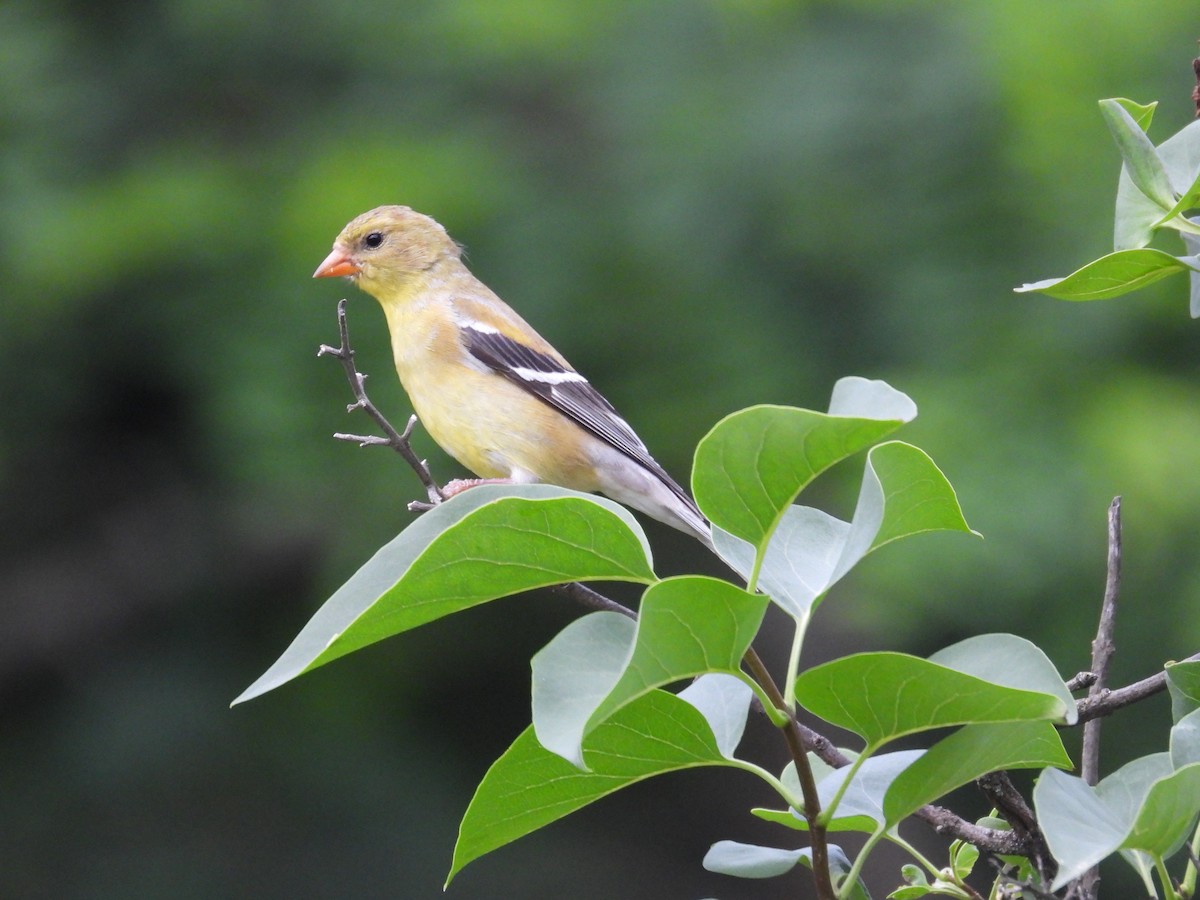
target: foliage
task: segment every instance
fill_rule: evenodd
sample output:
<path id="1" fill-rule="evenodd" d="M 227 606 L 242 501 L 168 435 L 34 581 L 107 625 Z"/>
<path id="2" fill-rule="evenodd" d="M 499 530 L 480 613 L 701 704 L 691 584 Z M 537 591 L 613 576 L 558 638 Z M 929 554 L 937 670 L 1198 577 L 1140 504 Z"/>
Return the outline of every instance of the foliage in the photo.
<path id="1" fill-rule="evenodd" d="M 1155 148 L 1147 136 L 1156 103 L 1143 105 L 1121 98 L 1100 101 L 1100 107 L 1124 160 L 1117 194 L 1114 233 L 1114 252 L 1093 261 L 1065 277 L 1042 280 L 1016 289 L 1021 292 L 1035 291 L 1066 300 L 1080 301 L 1112 298 L 1146 286 L 1169 275 L 1187 271 L 1191 287 L 1191 315 L 1200 318 L 1200 225 L 1184 215 L 1200 205 L 1200 178 L 1195 161 L 1200 157 L 1200 122 L 1193 122 Z M 1190 253 L 1175 255 L 1146 247 L 1163 230 L 1177 233 Z"/>
<path id="2" fill-rule="evenodd" d="M 871 851 L 885 838 L 907 848 L 924 868 L 909 869 L 896 898 L 939 894 L 970 898 L 966 884 L 980 848 L 959 840 L 946 870 L 931 865 L 898 835 L 901 821 L 960 786 L 998 770 L 1043 769 L 1034 798 L 1047 841 L 1059 864 L 1055 890 L 1120 850 L 1153 889 L 1148 873 L 1180 849 L 1200 807 L 1200 709 L 1187 712 L 1172 731 L 1172 750 L 1135 761 L 1094 789 L 1057 770 L 1072 767 L 1055 727 L 1077 723 L 1076 703 L 1045 653 L 1023 638 L 1000 633 L 969 638 L 924 659 L 896 652 L 857 653 L 800 671 L 805 632 L 830 588 L 868 553 L 892 541 L 937 529 L 970 534 L 953 490 L 930 457 L 909 444 L 883 438 L 917 414 L 911 399 L 882 382 L 850 377 L 837 382 L 828 412 L 762 405 L 725 417 L 698 444 L 692 482 L 699 505 L 714 524 L 716 550 L 745 583 L 694 575 L 657 578 L 648 542 L 635 519 L 610 501 L 547 485 L 481 485 L 436 506 L 376 554 L 322 607 L 275 664 L 234 702 L 248 700 L 363 646 L 462 610 L 529 588 L 576 581 L 629 581 L 645 586 L 636 618 L 604 609 L 570 623 L 532 659 L 532 723 L 487 771 L 462 821 L 448 881 L 470 862 L 619 790 L 656 775 L 697 767 L 733 768 L 755 775 L 776 793 L 785 808 L 755 814 L 811 835 L 813 847 L 766 847 L 725 840 L 714 845 L 703 861 L 709 871 L 753 879 L 781 876 L 801 862 L 845 899 L 870 897 L 860 874 Z M 778 775 L 736 754 L 753 700 L 784 731 L 802 709 L 858 736 L 863 744 L 839 766 L 803 751 Z M 849 523 L 793 501 L 820 473 L 866 449 L 859 500 Z M 792 619 L 794 638 L 783 695 L 750 650 L 770 602 Z M 867 842 L 853 859 L 825 837 L 840 830 L 865 832 Z M 956 729 L 922 750 L 889 748 L 899 739 L 948 727 Z M 1190 665 L 1172 671 L 1181 711 L 1194 701 Z M 691 681 L 676 694 L 666 688 Z"/>

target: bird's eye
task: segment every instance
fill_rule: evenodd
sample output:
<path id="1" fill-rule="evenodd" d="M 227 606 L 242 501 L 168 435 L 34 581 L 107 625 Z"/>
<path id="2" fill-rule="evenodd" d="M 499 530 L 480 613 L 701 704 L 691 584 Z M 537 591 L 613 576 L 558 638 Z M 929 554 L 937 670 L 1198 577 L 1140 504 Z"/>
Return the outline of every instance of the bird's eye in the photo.
<path id="1" fill-rule="evenodd" d="M 364 239 L 364 243 L 368 248 L 373 249 L 377 248 L 383 243 L 383 232 L 375 231 L 368 234 Z"/>

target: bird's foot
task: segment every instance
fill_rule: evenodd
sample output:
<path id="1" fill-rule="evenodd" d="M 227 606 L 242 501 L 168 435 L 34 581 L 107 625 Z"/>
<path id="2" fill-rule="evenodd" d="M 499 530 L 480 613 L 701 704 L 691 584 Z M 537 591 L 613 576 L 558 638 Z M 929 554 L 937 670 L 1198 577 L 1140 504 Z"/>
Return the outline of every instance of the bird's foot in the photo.
<path id="1" fill-rule="evenodd" d="M 448 499 L 472 487 L 485 484 L 510 484 L 514 483 L 511 479 L 499 478 L 493 478 L 489 479 L 455 479 L 442 486 L 442 493 L 445 498 Z"/>

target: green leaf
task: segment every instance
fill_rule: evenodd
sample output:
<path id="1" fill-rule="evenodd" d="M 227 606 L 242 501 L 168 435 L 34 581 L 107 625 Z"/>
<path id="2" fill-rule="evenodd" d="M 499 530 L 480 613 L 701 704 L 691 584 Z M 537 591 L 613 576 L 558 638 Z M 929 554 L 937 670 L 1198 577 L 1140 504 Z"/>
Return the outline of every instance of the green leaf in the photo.
<path id="1" fill-rule="evenodd" d="M 1038 647 L 1026 639 L 1010 634 L 988 634 L 968 638 L 940 650 L 930 656 L 929 661 L 978 677 L 990 682 L 1012 688 L 1049 694 L 1058 698 L 1063 708 L 1063 721 L 1070 726 L 1076 723 L 1078 717 L 1076 703 L 1054 665 Z"/>
<path id="2" fill-rule="evenodd" d="M 937 529 L 970 532 L 952 487 L 931 459 L 922 450 L 904 442 L 894 441 L 878 445 L 869 451 L 853 521 L 849 524 L 818 510 L 802 506 L 788 507 L 768 544 L 757 586 L 791 615 L 802 619 L 827 591 L 866 554 L 894 540 Z M 718 553 L 745 578 L 751 574 L 756 558 L 755 547 L 717 528 L 713 536 Z"/>
<path id="3" fill-rule="evenodd" d="M 703 866 L 708 871 L 740 878 L 758 879 L 774 877 L 790 872 L 798 863 L 811 868 L 811 847 L 792 850 L 760 846 L 725 840 L 712 845 L 703 860 Z M 836 887 L 852 869 L 851 862 L 840 847 L 831 844 L 827 846 L 830 871 Z M 871 900 L 864 884 L 860 881 L 849 895 L 849 900 Z"/>
<path id="4" fill-rule="evenodd" d="M 1174 770 L 1169 754 L 1159 752 L 1134 759 L 1100 782 L 1094 789 L 1098 798 L 1122 820 L 1131 822 L 1137 815 L 1155 781 L 1171 774 Z"/>
<path id="5" fill-rule="evenodd" d="M 1121 845 L 1123 849 L 1139 850 L 1156 856 L 1169 857 L 1179 850 L 1194 827 L 1200 810 L 1200 764 L 1191 764 L 1177 770 L 1153 784 L 1127 836 Z"/>
<path id="6" fill-rule="evenodd" d="M 591 715 L 620 679 L 627 664 L 637 627 L 633 620 L 616 612 L 601 611 L 584 616 L 569 624 L 532 658 L 532 724 L 541 746 L 579 767 L 584 767 L 582 744 Z"/>
<path id="7" fill-rule="evenodd" d="M 1192 257 L 1175 257 L 1156 249 L 1126 249 L 1117 251 L 1095 260 L 1064 278 L 1049 279 L 1024 285 L 1014 290 L 1018 293 L 1036 291 L 1061 299 L 1073 301 L 1085 301 L 1111 298 L 1146 286 L 1168 275 L 1183 271 L 1198 271 Z"/>
<path id="8" fill-rule="evenodd" d="M 755 808 L 750 811 L 758 817 L 799 830 L 807 830 L 807 824 L 799 811 L 790 808 L 785 810 L 774 810 Z M 780 776 L 780 780 L 792 798 L 801 798 L 803 793 L 794 761 L 787 764 Z M 815 784 L 819 783 L 826 777 L 837 770 L 811 752 L 806 754 Z M 850 761 L 857 757 L 858 753 L 844 748 L 838 748 Z"/>
<path id="9" fill-rule="evenodd" d="M 1147 197 L 1133 182 L 1127 169 L 1123 165 L 1119 179 L 1115 209 L 1114 248 L 1120 250 L 1144 247 L 1150 242 L 1156 228 L 1164 224 L 1179 228 L 1183 223 L 1178 217 L 1172 222 L 1164 222 L 1164 209 Z M 1159 145 L 1156 152 L 1164 167 L 1174 193 L 1186 199 L 1197 180 L 1200 158 L 1200 123 L 1193 122 Z M 1189 235 L 1187 229 L 1181 229 L 1184 239 Z"/>
<path id="10" fill-rule="evenodd" d="M 1200 270 L 1200 247 L 1200 237 L 1185 233 L 1180 235 L 1189 252 L 1189 256 L 1181 257 L 1181 261 L 1186 262 L 1193 270 L 1188 273 L 1189 281 L 1189 297 L 1190 303 L 1189 310 L 1192 318 L 1200 318 Z"/>
<path id="11" fill-rule="evenodd" d="M 979 535 L 970 529 L 964 517 L 954 489 L 939 468 L 923 450 L 904 442 L 892 441 L 873 448 L 868 455 L 868 465 L 854 517 L 855 528 L 859 527 L 860 518 L 879 519 L 879 526 L 870 540 L 868 549 L 873 550 L 899 539 L 933 531 L 956 531 Z M 844 564 L 838 568 L 848 569 L 849 565 Z"/>
<path id="12" fill-rule="evenodd" d="M 773 531 L 782 513 L 809 482 L 825 469 L 873 443 L 914 417 L 917 409 L 909 398 L 882 382 L 856 378 L 843 378 L 835 385 L 828 414 L 782 406 L 757 406 L 737 412 L 718 422 L 697 447 L 692 483 L 698 505 L 716 526 L 760 548 Z"/>
<path id="13" fill-rule="evenodd" d="M 534 657 L 533 724 L 543 745 L 578 765 L 583 765 L 581 745 L 588 732 L 622 706 L 654 688 L 712 671 L 741 675 L 740 663 L 760 625 L 768 599 L 750 594 L 726 581 L 700 576 L 682 576 L 653 584 L 644 594 L 638 623 L 602 621 L 591 627 L 584 623 L 617 613 L 597 613 L 573 623 Z"/>
<path id="14" fill-rule="evenodd" d="M 680 699 L 685 700 L 703 715 L 713 734 L 718 749 L 724 757 L 732 760 L 743 735 L 753 695 L 752 691 L 741 678 L 718 673 L 701 675 L 676 695 Z"/>
<path id="15" fill-rule="evenodd" d="M 1126 98 L 1112 98 L 1101 103 L 1116 103 L 1125 110 L 1133 120 L 1139 129 L 1145 132 L 1149 130 L 1158 101 L 1153 101 L 1148 104 L 1141 104 Z"/>
<path id="16" fill-rule="evenodd" d="M 808 848 L 791 850 L 747 844 L 729 840 L 722 840 L 713 844 L 705 855 L 702 864 L 707 871 L 739 878 L 758 879 L 776 877 L 792 870 Z"/>
<path id="17" fill-rule="evenodd" d="M 649 548 L 641 528 L 626 509 L 603 498 L 546 485 L 480 485 L 425 513 L 377 553 L 328 599 L 269 670 L 233 702 L 247 701 L 358 648 L 490 600 L 538 587 L 580 580 L 612 580 L 648 583 L 654 580 Z"/>
<path id="18" fill-rule="evenodd" d="M 1172 764 L 1176 769 L 1192 763 L 1200 763 L 1200 710 L 1195 710 L 1176 723 L 1171 730 L 1170 741 L 1170 756 Z"/>
<path id="19" fill-rule="evenodd" d="M 1187 227 L 1191 224 L 1189 220 L 1183 219 L 1183 214 L 1197 207 L 1200 202 L 1200 176 L 1191 183 L 1191 184 L 1179 197 L 1175 204 L 1158 221 L 1153 224 L 1154 228 L 1165 227 L 1173 227 L 1178 228 L 1182 226 L 1184 230 L 1194 233 L 1194 229 Z"/>
<path id="20" fill-rule="evenodd" d="M 1054 726 L 1044 721 L 967 725 L 937 743 L 897 777 L 889 789 L 883 803 L 885 818 L 889 826 L 898 823 L 909 815 L 953 790 L 990 772 L 1006 769 L 1030 768 L 1050 766 L 1070 768 L 1071 761 Z"/>
<path id="21" fill-rule="evenodd" d="M 850 766 L 836 770 L 821 780 L 817 787 L 823 813 L 830 815 L 829 829 L 833 831 L 852 830 L 873 833 L 890 827 L 884 808 L 886 795 L 897 778 L 908 768 L 917 762 L 928 751 L 920 750 L 905 750 L 875 755 L 865 760 L 857 768 Z M 851 779 L 835 808 L 830 808 L 847 778 Z"/>
<path id="22" fill-rule="evenodd" d="M 1178 722 L 1187 715 L 1200 707 L 1200 661 L 1186 661 L 1174 663 L 1168 663 L 1165 668 L 1168 690 L 1171 697 L 1173 722 Z"/>
<path id="23" fill-rule="evenodd" d="M 1059 865 L 1059 872 L 1052 889 L 1056 889 L 1076 878 L 1118 849 L 1128 826 L 1097 797 L 1094 790 L 1081 779 L 1061 773 L 1056 769 L 1046 769 L 1038 779 L 1033 795 L 1037 817 L 1052 854 Z"/>
<path id="24" fill-rule="evenodd" d="M 861 735 L 872 749 L 900 736 L 934 728 L 971 723 L 1034 720 L 1065 720 L 1074 713 L 1074 704 L 1067 705 L 1058 695 L 1042 690 L 1029 690 L 1002 683 L 1014 677 L 1008 669 L 998 673 L 985 666 L 980 667 L 988 679 L 956 669 L 960 661 L 950 654 L 944 663 L 891 652 L 857 654 L 836 660 L 803 672 L 796 681 L 796 698 L 806 708 L 823 719 Z M 985 639 L 976 645 L 986 655 L 990 645 Z"/>
<path id="25" fill-rule="evenodd" d="M 1175 197 L 1163 163 L 1146 134 L 1123 105 L 1115 100 L 1100 100 L 1100 107 L 1120 152 L 1126 169 L 1135 186 L 1164 211 L 1170 209 L 1175 203 Z"/>
<path id="26" fill-rule="evenodd" d="M 594 713 L 593 722 L 599 721 L 636 697 L 652 689 L 701 674 L 718 672 L 741 675 L 741 662 L 758 630 L 767 606 L 767 598 L 750 594 L 729 582 L 704 576 L 680 576 L 659 582 L 648 589 L 643 598 L 632 655 L 620 681 Z"/>
<path id="27" fill-rule="evenodd" d="M 956 878 L 961 881 L 966 879 L 972 872 L 979 856 L 979 848 L 964 841 L 957 841 L 952 845 L 953 855 L 952 864 Z"/>
<path id="28" fill-rule="evenodd" d="M 1165 858 L 1182 847 L 1200 812 L 1200 762 L 1172 770 L 1168 754 L 1155 754 L 1129 763 L 1092 788 L 1078 778 L 1050 769 L 1044 770 L 1034 790 L 1035 810 L 1049 846 L 1060 867 L 1052 889 L 1056 890 L 1117 850 L 1136 851 Z"/>
<path id="29" fill-rule="evenodd" d="M 1131 181 L 1126 170 L 1122 167 L 1116 194 L 1116 212 L 1114 222 L 1114 251 L 1138 250 L 1145 247 L 1153 240 L 1157 228 L 1163 217 L 1163 209 L 1145 196 Z"/>
<path id="30" fill-rule="evenodd" d="M 531 725 L 490 768 L 477 789 L 462 822 L 447 883 L 469 862 L 618 790 L 655 775 L 676 770 L 715 765 L 738 765 L 723 754 L 707 718 L 684 696 L 658 691 L 639 697 L 589 734 L 583 754 L 589 771 L 583 771 L 540 745 Z M 750 698 L 750 690 L 739 682 L 734 688 L 744 699 L 742 719 Z"/>
<path id="31" fill-rule="evenodd" d="M 834 572 L 852 525 L 812 507 L 794 505 L 785 510 L 767 545 L 756 587 L 793 618 L 804 618 L 818 599 L 832 586 Z M 714 546 L 719 556 L 744 578 L 749 579 L 757 561 L 759 549 L 716 526 L 713 530 Z"/>
<path id="32" fill-rule="evenodd" d="M 887 900 L 918 900 L 929 895 L 931 891 L 927 885 L 915 885 L 898 888 L 891 893 L 887 895 Z"/>
<path id="33" fill-rule="evenodd" d="M 796 830 L 807 830 L 806 821 L 790 808 L 782 810 L 763 808 L 752 808 L 750 811 L 755 817 Z"/>

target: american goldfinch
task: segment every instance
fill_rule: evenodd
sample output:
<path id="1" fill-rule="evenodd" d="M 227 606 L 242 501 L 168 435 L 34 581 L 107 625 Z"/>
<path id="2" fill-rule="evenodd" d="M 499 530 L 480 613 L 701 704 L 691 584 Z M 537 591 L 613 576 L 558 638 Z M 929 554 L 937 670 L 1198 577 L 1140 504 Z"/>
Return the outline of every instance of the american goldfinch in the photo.
<path id="1" fill-rule="evenodd" d="M 451 494 L 481 482 L 548 483 L 588 492 L 596 491 L 711 544 L 711 528 L 688 493 L 667 474 L 612 405 L 525 321 L 466 268 L 460 248 L 438 222 L 405 206 L 382 206 L 356 217 L 343 229 L 313 277 L 345 276 L 380 303 L 388 323 L 397 373 L 422 424 L 440 446 L 481 479 L 453 482 L 446 487 Z"/>

